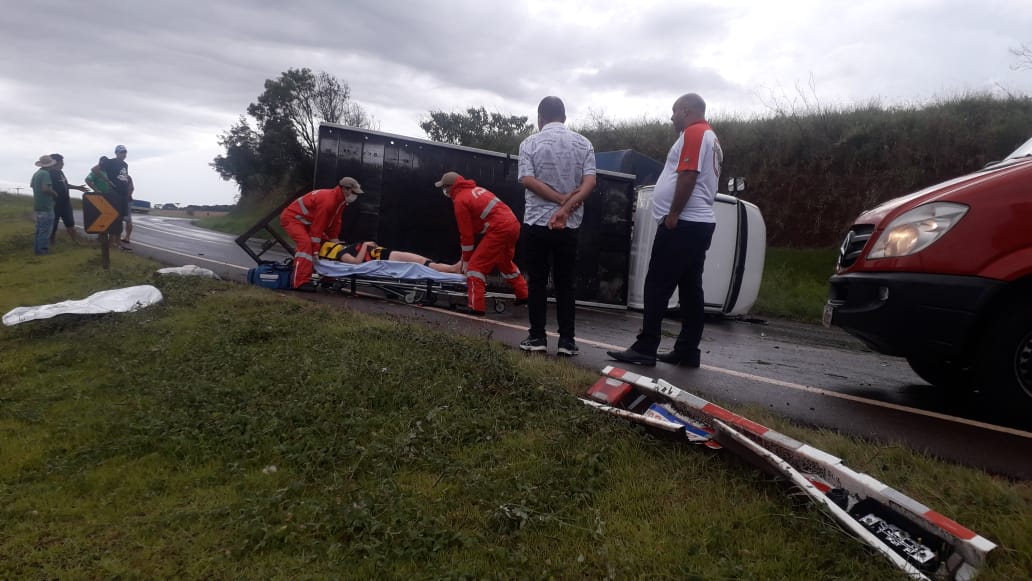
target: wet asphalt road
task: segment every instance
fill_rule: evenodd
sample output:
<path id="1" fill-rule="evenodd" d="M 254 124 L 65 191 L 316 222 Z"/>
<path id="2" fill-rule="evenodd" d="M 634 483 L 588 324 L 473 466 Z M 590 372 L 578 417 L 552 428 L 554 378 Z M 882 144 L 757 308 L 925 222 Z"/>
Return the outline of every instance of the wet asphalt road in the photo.
<path id="1" fill-rule="evenodd" d="M 1032 479 L 1032 421 L 1005 420 L 983 406 L 978 394 L 951 396 L 922 382 L 901 359 L 874 354 L 840 330 L 774 320 L 750 322 L 715 318 L 708 320 L 703 339 L 703 367 L 693 371 L 659 363 L 655 368 L 632 368 L 636 373 L 665 379 L 685 390 L 740 411 L 742 405 L 765 408 L 804 424 L 823 427 L 884 442 L 900 442 L 938 457 L 1019 479 Z M 188 219 L 135 215 L 134 252 L 171 265 L 194 264 L 214 271 L 224 278 L 243 282 L 253 262 L 233 241 L 234 237 L 193 227 Z M 505 313 L 476 318 L 438 308 L 412 306 L 368 297 L 350 297 L 329 293 L 299 295 L 365 312 L 382 313 L 460 333 L 492 338 L 514 347 L 526 336 L 526 310 L 509 306 Z M 604 352 L 629 346 L 640 325 L 639 312 L 583 307 L 578 310 L 577 332 L 581 353 L 573 362 L 593 370 L 616 364 Z M 677 321 L 666 321 L 671 338 L 677 332 Z M 549 337 L 549 357 L 555 354 L 555 337 Z M 112 261 L 117 263 L 118 251 L 113 251 Z"/>

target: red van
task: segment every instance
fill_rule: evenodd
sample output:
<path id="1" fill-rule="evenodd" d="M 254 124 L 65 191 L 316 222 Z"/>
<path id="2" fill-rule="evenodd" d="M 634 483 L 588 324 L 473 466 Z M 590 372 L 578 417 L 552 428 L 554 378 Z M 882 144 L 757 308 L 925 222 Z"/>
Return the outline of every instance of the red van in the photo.
<path id="1" fill-rule="evenodd" d="M 836 273 L 830 280 L 830 290 L 823 317 L 825 326 L 837 325 L 880 353 L 905 357 L 914 371 L 931 384 L 949 388 L 977 388 L 996 402 L 1031 419 L 1032 407 L 1032 139 L 1003 160 L 969 174 L 884 203 L 859 215 L 840 247 Z"/>

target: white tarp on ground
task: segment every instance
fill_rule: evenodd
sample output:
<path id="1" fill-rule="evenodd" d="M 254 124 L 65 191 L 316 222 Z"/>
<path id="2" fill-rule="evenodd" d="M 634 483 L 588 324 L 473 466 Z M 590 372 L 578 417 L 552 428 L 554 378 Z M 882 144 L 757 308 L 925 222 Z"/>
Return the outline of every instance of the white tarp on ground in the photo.
<path id="1" fill-rule="evenodd" d="M 221 280 L 219 276 L 210 269 L 202 268 L 192 264 L 179 267 L 169 267 L 160 269 L 156 271 L 159 274 L 172 274 L 186 276 L 198 276 Z"/>
<path id="2" fill-rule="evenodd" d="M 45 319 L 64 314 L 102 314 L 120 312 L 131 312 L 160 302 L 164 297 L 156 287 L 149 285 L 141 285 L 132 287 L 102 291 L 80 300 L 69 300 L 54 304 L 29 307 L 18 307 L 5 314 L 2 320 L 6 327 L 33 320 Z"/>

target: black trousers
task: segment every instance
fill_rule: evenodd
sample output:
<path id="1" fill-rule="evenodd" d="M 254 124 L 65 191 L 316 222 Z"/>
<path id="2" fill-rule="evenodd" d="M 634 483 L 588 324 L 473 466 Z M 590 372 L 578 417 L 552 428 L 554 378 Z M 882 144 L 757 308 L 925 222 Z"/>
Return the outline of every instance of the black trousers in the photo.
<path id="1" fill-rule="evenodd" d="M 523 260 L 528 281 L 529 293 L 528 307 L 530 324 L 529 333 L 531 337 L 545 339 L 546 333 L 548 279 L 551 272 L 555 294 L 559 336 L 563 338 L 573 339 L 575 335 L 575 285 L 578 229 L 565 228 L 551 230 L 545 226 L 536 226 L 524 224 L 521 236 L 523 247 Z"/>
<path id="2" fill-rule="evenodd" d="M 706 253 L 710 245 L 716 223 L 692 222 L 681 220 L 674 230 L 669 230 L 661 223 L 658 227 L 653 246 L 644 287 L 644 314 L 642 330 L 633 346 L 633 350 L 646 355 L 656 355 L 660 343 L 662 321 L 675 287 L 678 286 L 682 326 L 674 347 L 674 352 L 691 357 L 698 356 L 704 323 L 704 293 L 702 279 Z"/>

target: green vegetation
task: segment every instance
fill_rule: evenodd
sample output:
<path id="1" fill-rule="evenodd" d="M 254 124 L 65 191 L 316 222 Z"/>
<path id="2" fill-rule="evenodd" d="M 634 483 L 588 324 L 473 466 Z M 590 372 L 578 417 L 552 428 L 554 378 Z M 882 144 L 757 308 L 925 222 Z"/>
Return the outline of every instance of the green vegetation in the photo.
<path id="1" fill-rule="evenodd" d="M 570 397 L 593 382 L 595 374 L 565 362 L 525 356 L 488 339 L 458 338 L 438 329 L 224 282 L 151 275 L 156 266 L 134 255 L 114 253 L 110 271 L 100 269 L 98 248 L 60 241 L 50 257 L 31 257 L 31 208 L 26 197 L 0 196 L 0 310 L 81 297 L 98 290 L 143 283 L 156 284 L 166 296 L 162 304 L 135 313 L 95 317 L 65 316 L 2 329 L 0 345 L 0 578 L 490 578 L 890 579 L 903 577 L 804 501 L 732 455 L 655 440 L 633 426 L 593 413 Z M 759 409 L 746 414 L 846 459 L 852 468 L 880 477 L 1000 544 L 983 579 L 1016 579 L 1032 571 L 1032 487 L 931 459 L 900 445 L 882 446 L 790 425 Z"/>
<path id="2" fill-rule="evenodd" d="M 768 244 L 778 247 L 811 248 L 838 245 L 857 214 L 879 203 L 975 170 L 1008 154 L 1030 137 L 1028 130 L 1032 125 L 1032 96 L 997 97 L 971 93 L 921 106 L 885 107 L 876 102 L 841 108 L 823 106 L 813 100 L 797 105 L 774 104 L 771 116 L 750 119 L 711 118 L 724 150 L 723 178 L 746 176 L 749 188 L 742 197 L 760 206 L 768 228 Z M 591 139 L 597 152 L 631 148 L 662 161 L 674 139 L 667 111 L 654 112 L 658 119 L 619 123 L 600 118 L 578 129 Z"/>
<path id="3" fill-rule="evenodd" d="M 810 323 L 820 323 L 822 311 L 828 292 L 828 279 L 833 274 L 838 252 L 837 248 L 817 249 L 767 248 L 763 278 L 757 301 L 750 313 L 755 316 L 780 318 Z"/>
<path id="4" fill-rule="evenodd" d="M 200 218 L 194 222 L 199 226 L 212 230 L 238 235 L 242 234 L 254 226 L 276 208 L 282 200 L 273 201 L 267 200 L 255 205 L 239 207 L 234 211 L 223 215 Z M 273 227 L 280 229 L 278 220 L 273 220 Z M 283 237 L 289 238 L 283 231 Z"/>

